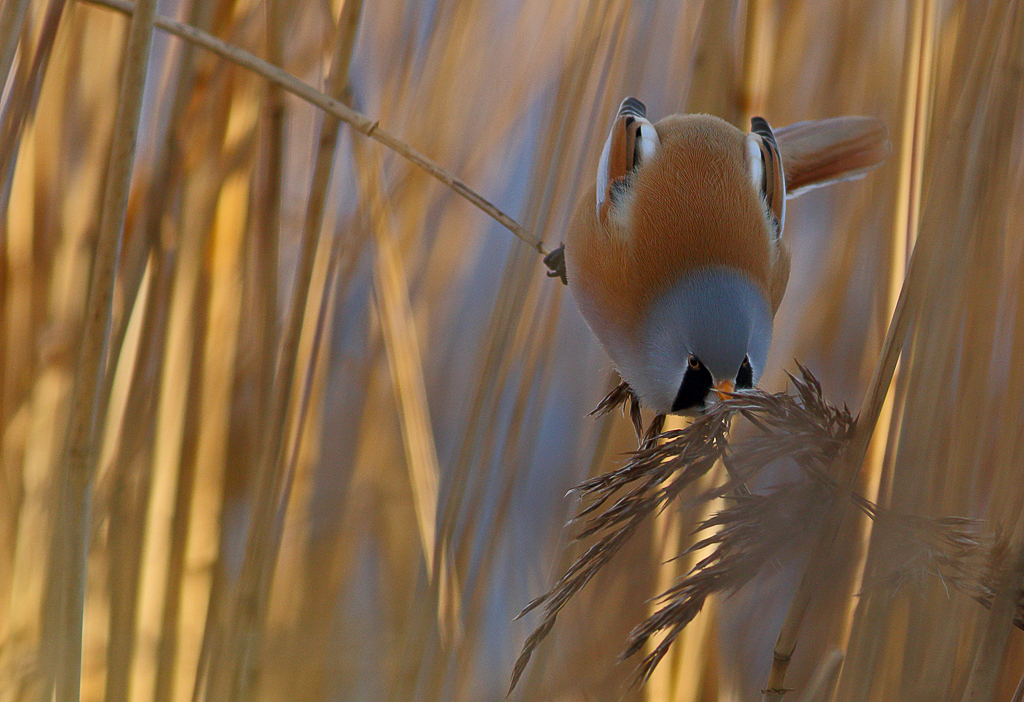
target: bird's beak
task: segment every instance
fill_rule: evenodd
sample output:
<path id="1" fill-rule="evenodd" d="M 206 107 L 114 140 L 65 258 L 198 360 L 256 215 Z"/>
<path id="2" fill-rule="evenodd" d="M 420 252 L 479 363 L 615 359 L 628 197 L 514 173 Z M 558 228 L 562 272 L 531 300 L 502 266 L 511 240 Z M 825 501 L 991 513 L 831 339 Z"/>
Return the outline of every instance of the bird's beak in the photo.
<path id="1" fill-rule="evenodd" d="M 712 388 L 720 400 L 726 400 L 730 394 L 734 392 L 735 387 L 733 381 L 728 380 L 723 380 Z"/>

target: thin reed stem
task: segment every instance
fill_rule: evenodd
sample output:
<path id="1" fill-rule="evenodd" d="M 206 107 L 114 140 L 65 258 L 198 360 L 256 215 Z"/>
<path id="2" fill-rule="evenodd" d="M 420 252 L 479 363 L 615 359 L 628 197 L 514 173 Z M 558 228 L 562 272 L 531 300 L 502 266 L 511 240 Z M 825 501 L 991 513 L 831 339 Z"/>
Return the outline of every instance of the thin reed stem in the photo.
<path id="1" fill-rule="evenodd" d="M 908 269 L 908 273 L 899 297 L 875 371 L 865 395 L 864 409 L 858 419 L 854 435 L 848 447 L 840 458 L 839 483 L 846 494 L 852 491 L 865 456 L 898 360 L 906 338 L 912 316 L 908 308 L 912 300 L 912 294 L 923 286 L 921 264 L 914 265 L 920 258 L 919 248 L 915 246 Z M 773 662 L 763 696 L 764 702 L 781 702 L 786 692 L 785 675 L 796 645 L 803 619 L 825 570 L 819 566 L 827 561 L 846 510 L 847 500 L 839 500 L 838 504 L 844 506 L 828 512 L 820 530 L 818 539 L 810 556 L 802 578 L 788 610 L 773 651 Z"/>
<path id="2" fill-rule="evenodd" d="M 1010 702 L 1024 702 L 1024 676 L 1023 674 L 1016 688 L 1013 696 Z"/>
<path id="3" fill-rule="evenodd" d="M 29 4 L 29 0 L 7 0 L 0 9 L 0 90 L 7 80 L 17 49 L 19 41 L 22 35 L 22 29 Z"/>
<path id="4" fill-rule="evenodd" d="M 818 665 L 808 684 L 806 691 L 800 698 L 801 702 L 828 702 L 831 698 L 838 680 L 844 658 L 843 653 L 837 649 L 827 653 Z"/>
<path id="5" fill-rule="evenodd" d="M 981 702 L 993 699 L 1006 655 L 1009 638 L 1019 611 L 1020 594 L 1024 579 L 1024 525 L 1018 516 L 1006 562 L 994 564 L 1001 576 L 996 589 L 981 644 L 976 652 L 970 675 L 962 698 L 963 702 Z M 1020 54 L 1021 43 L 1024 39 L 1024 7 L 1016 2 L 1001 39 L 991 83 L 986 98 L 991 117 L 982 134 L 992 148 L 993 157 L 992 172 L 1000 175 L 1010 171 L 1009 153 L 1015 129 L 1012 121 L 1006 118 L 1019 113 L 1024 90 L 1020 79 L 1024 72 L 1024 61 Z M 1003 177 L 991 178 L 981 198 L 981 227 L 987 231 L 996 231 L 1004 220 L 997 204 L 1009 200 L 1001 191 L 1005 186 Z"/>
<path id="6" fill-rule="evenodd" d="M 26 67 L 24 85 L 18 85 L 20 75 L 15 77 L 15 83 L 4 107 L 0 129 L 0 196 L 5 200 L 11 196 L 8 185 L 13 176 L 24 127 L 35 111 L 43 78 L 45 77 L 54 46 L 54 42 L 66 2 L 62 0 L 51 0 L 46 9 L 35 53 L 29 62 L 27 54 L 23 59 Z M 2 211 L 6 212 L 8 203 L 2 201 Z"/>
<path id="7" fill-rule="evenodd" d="M 956 248 L 943 245 L 945 237 L 953 236 L 957 228 L 946 222 L 944 228 L 922 234 L 912 251 L 907 271 L 874 373 L 866 392 L 852 440 L 839 459 L 837 480 L 845 496 L 852 491 L 865 457 L 900 355 L 906 341 L 910 323 L 937 267 L 935 257 L 940 253 L 948 257 Z M 785 683 L 786 672 L 796 646 L 804 616 L 821 579 L 846 509 L 847 499 L 839 499 L 843 508 L 830 511 L 823 522 L 797 590 L 792 599 L 773 651 L 773 660 L 763 697 L 764 702 L 781 702 L 786 692 Z M 951 129 L 958 135 L 966 132 L 966 123 L 973 115 L 976 102 L 969 93 L 981 89 L 975 84 L 965 87 Z M 993 60 L 995 41 L 974 55 L 974 69 L 986 73 Z M 997 18 L 1002 12 L 991 11 L 986 19 L 984 34 L 988 36 L 1000 27 Z M 973 174 L 969 173 L 963 175 L 967 182 L 972 182 Z"/>
<path id="8" fill-rule="evenodd" d="M 157 0 L 140 0 L 130 24 L 95 255 L 93 260 L 81 344 L 70 403 L 71 409 L 60 472 L 61 493 L 54 544 L 52 581 L 60 588 L 59 630 L 61 634 L 55 681 L 57 702 L 78 702 L 80 689 L 83 621 L 90 510 L 90 492 L 98 454 L 102 422 L 99 412 L 105 403 L 100 391 L 106 371 L 115 277 L 120 255 L 150 48 Z"/>

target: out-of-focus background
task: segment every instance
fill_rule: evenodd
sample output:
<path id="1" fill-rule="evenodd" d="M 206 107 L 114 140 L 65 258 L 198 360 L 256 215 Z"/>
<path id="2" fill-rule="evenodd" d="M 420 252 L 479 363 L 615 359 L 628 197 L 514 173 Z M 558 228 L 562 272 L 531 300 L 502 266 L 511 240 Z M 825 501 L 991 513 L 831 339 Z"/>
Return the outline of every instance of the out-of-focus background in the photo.
<path id="1" fill-rule="evenodd" d="M 578 505 L 565 492 L 587 477 L 621 465 L 636 443 L 626 418 L 586 416 L 617 380 L 563 287 L 545 276 L 538 252 L 404 158 L 232 61 L 156 29 L 148 55 L 127 50 L 129 18 L 110 7 L 76 0 L 5 0 L 0 8 L 0 242 L 0 438 L 0 700 L 72 699 L 79 673 L 83 700 L 502 700 L 517 653 L 538 618 L 512 619 L 580 553 L 564 526 Z M 1001 0 L 162 0 L 156 10 L 261 58 L 358 110 L 508 212 L 550 249 L 558 245 L 576 196 L 590 196 L 595 165 L 615 107 L 628 94 L 644 100 L 653 119 L 678 111 L 715 113 L 745 130 L 756 113 L 776 125 L 845 114 L 877 115 L 888 123 L 894 155 L 863 180 L 815 191 L 789 203 L 785 235 L 793 254 L 792 277 L 777 322 L 765 389 L 782 390 L 797 358 L 818 376 L 830 401 L 858 409 L 875 366 L 914 242 L 931 242 L 930 274 L 913 303 L 911 333 L 862 473 L 861 493 L 906 514 L 973 517 L 1018 549 L 1024 503 L 1024 270 L 1024 6 Z M 776 636 L 804 566 L 800 554 L 776 564 L 731 598 L 709 601 L 644 688 L 630 687 L 634 662 L 616 663 L 628 632 L 651 612 L 653 598 L 694 563 L 678 558 L 700 513 L 675 508 L 652 522 L 565 610 L 510 698 L 517 700 L 760 700 Z M 935 578 L 895 589 L 866 588 L 863 574 L 874 548 L 869 524 L 836 545 L 842 566 L 812 604 L 786 681 L 794 698 L 864 700 L 960 700 L 973 676 L 989 675 L 984 698 L 1009 700 L 1024 667 L 1021 631 Z M 134 141 L 138 144 L 130 177 L 108 163 Z"/>

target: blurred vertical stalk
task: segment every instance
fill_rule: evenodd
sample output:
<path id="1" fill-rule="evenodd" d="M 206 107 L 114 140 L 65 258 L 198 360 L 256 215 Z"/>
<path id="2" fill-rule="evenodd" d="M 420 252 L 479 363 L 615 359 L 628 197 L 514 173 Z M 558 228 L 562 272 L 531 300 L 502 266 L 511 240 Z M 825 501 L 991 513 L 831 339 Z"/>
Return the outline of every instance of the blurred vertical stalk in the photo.
<path id="1" fill-rule="evenodd" d="M 139 581 L 154 454 L 154 426 L 160 396 L 152 391 L 158 384 L 165 357 L 169 310 L 177 269 L 180 234 L 160 237 L 169 206 L 181 197 L 184 166 L 177 125 L 183 121 L 194 83 L 194 46 L 186 42 L 182 48 L 178 78 L 171 88 L 171 105 L 167 131 L 158 152 L 146 197 L 147 206 L 131 237 L 126 241 L 122 267 L 122 288 L 126 306 L 136 299 L 149 260 L 153 281 L 143 318 L 142 347 L 130 387 L 128 418 L 112 469 L 114 485 L 132 485 L 134 489 L 121 499 L 113 499 L 110 529 L 110 569 L 111 595 L 105 695 L 106 702 L 122 702 L 128 700 L 132 661 L 136 643 L 135 628 L 139 599 L 136 590 Z M 189 8 L 189 21 L 204 27 L 213 3 L 193 2 Z M 118 355 L 128 328 L 129 317 L 127 313 L 112 334 L 111 353 Z M 168 585 L 167 612 L 177 611 L 171 598 L 176 591 L 173 578 Z M 157 675 L 157 693 L 171 688 Z M 113 383 L 113 372 L 107 374 L 107 386 Z M 158 665 L 162 665 L 166 657 L 158 655 Z M 181 229 L 176 222 L 168 227 Z"/>
<path id="2" fill-rule="evenodd" d="M 510 360 L 503 351 L 511 346 L 511 333 L 520 323 L 525 310 L 524 301 L 530 281 L 517 252 L 512 252 L 503 275 L 498 300 L 479 348 L 475 365 L 478 372 L 465 425 L 460 433 L 456 462 L 447 486 L 443 509 L 439 519 L 437 559 L 447 550 L 453 550 L 459 540 L 456 531 L 474 463 L 479 460 L 479 438 L 490 434 L 486 429 L 493 420 L 498 395 L 507 375 Z M 568 144 L 566 132 L 580 119 L 586 85 L 586 72 L 597 59 L 603 33 L 611 34 L 609 53 L 613 53 L 613 47 L 621 31 L 621 22 L 617 22 L 610 1 L 589 0 L 580 16 L 588 19 L 578 24 L 569 63 L 560 74 L 554 104 L 554 111 L 547 121 L 558 128 L 544 130 L 544 142 L 533 170 L 535 177 L 530 179 L 531 189 L 526 199 L 536 209 L 528 216 L 535 220 L 546 194 L 553 191 L 552 182 L 558 172 L 551 167 Z M 457 566 L 464 565 L 461 558 Z"/>
<path id="3" fill-rule="evenodd" d="M 432 581 L 439 573 L 447 572 L 447 562 L 442 553 L 436 572 L 434 556 L 439 476 L 438 460 L 424 382 L 423 368 L 409 294 L 409 288 L 387 206 L 383 199 L 379 178 L 384 166 L 378 154 L 367 154 L 365 149 L 357 149 L 356 161 L 367 160 L 367 165 L 360 167 L 362 191 L 367 194 L 374 228 L 377 251 L 374 267 L 374 294 L 390 370 L 393 390 L 399 415 L 416 516 L 428 579 Z M 440 582 L 442 593 L 450 582 Z M 447 622 L 441 621 L 442 630 L 446 628 Z"/>
<path id="4" fill-rule="evenodd" d="M 300 256 L 268 406 L 261 459 L 254 489 L 252 513 L 236 601 L 230 622 L 226 655 L 232 656 L 228 665 L 213 665 L 210 669 L 223 687 L 213 690 L 210 697 L 217 699 L 222 690 L 230 700 L 249 700 L 254 694 L 254 677 L 267 601 L 283 526 L 274 519 L 282 497 L 287 491 L 285 485 L 287 453 L 285 449 L 286 426 L 306 303 L 309 291 L 340 123 L 336 116 L 324 114 L 314 167 L 313 178 L 300 245 Z M 328 80 L 327 92 L 337 100 L 346 88 L 362 0 L 347 0 L 342 9 L 339 22 L 340 31 Z M 226 671 L 229 677 L 224 681 L 220 670 Z"/>
<path id="5" fill-rule="evenodd" d="M 135 627 L 137 640 L 132 652 L 126 692 L 128 699 L 152 699 L 153 693 L 162 608 L 168 584 L 167 564 L 171 534 L 173 496 L 177 488 L 181 466 L 188 463 L 183 445 L 187 440 L 187 426 L 195 382 L 196 348 L 203 332 L 197 311 L 202 309 L 206 278 L 202 267 L 209 228 L 201 225 L 209 221 L 195 215 L 191 222 L 181 222 L 182 234 L 173 279 L 169 284 L 163 354 L 159 376 L 156 382 L 158 397 L 152 454 L 145 494 L 140 497 L 144 505 L 139 519 L 143 531 L 138 566 L 136 601 L 131 625 Z M 201 201 L 206 194 L 195 192 L 195 201 Z"/>
<path id="6" fill-rule="evenodd" d="M 866 392 L 854 435 L 845 451 L 838 459 L 837 481 L 843 493 L 838 497 L 840 508 L 830 511 L 821 527 L 800 583 L 788 610 L 773 652 L 773 662 L 763 696 L 764 702 L 780 702 L 784 695 L 786 670 L 796 645 L 803 619 L 817 586 L 844 514 L 848 512 L 845 496 L 853 487 L 864 459 L 898 360 L 906 339 L 911 319 L 916 316 L 922 296 L 942 280 L 947 260 L 958 253 L 959 248 L 948 244 L 948 240 L 963 233 L 953 222 L 934 219 L 916 242 L 872 380 Z M 999 19 L 1008 11 L 1008 7 L 990 8 L 982 32 L 982 37 L 991 37 L 994 41 L 981 41 L 973 58 L 970 74 L 977 77 L 990 75 L 1002 24 Z M 962 92 L 950 130 L 959 137 L 970 131 L 975 135 L 980 128 L 985 115 L 977 113 L 978 98 L 983 84 L 981 80 L 967 82 Z M 976 157 L 964 164 L 956 176 L 970 185 L 968 191 L 977 187 L 980 164 Z M 934 186 L 932 196 L 937 200 L 945 190 Z M 959 141 L 952 141 L 949 150 L 953 154 Z"/>
<path id="7" fill-rule="evenodd" d="M 134 235 L 126 238 L 126 247 L 122 257 L 121 283 L 127 305 L 134 300 L 151 252 L 155 249 L 166 248 L 160 240 L 161 227 L 170 207 L 175 204 L 175 197 L 180 197 L 181 191 L 180 182 L 184 166 L 185 155 L 181 145 L 178 125 L 187 120 L 187 111 L 190 101 L 195 98 L 195 44 L 183 41 L 177 78 L 169 90 L 171 106 L 167 122 L 168 127 L 157 153 L 146 197 L 146 207 Z M 204 28 L 209 25 L 215 3 L 195 1 L 189 3 L 188 18 L 191 25 Z M 112 334 L 111 353 L 117 355 L 127 329 L 128 315 L 124 315 L 120 325 Z"/>
<path id="8" fill-rule="evenodd" d="M 51 0 L 46 9 L 34 54 L 30 55 L 27 46 L 31 23 L 22 22 L 20 27 L 10 27 L 11 31 L 20 31 L 23 35 L 22 55 L 16 75 L 5 75 L 10 83 L 10 91 L 0 119 L 0 246 L 5 247 L 8 241 L 9 209 L 15 172 L 26 129 L 36 108 L 41 86 L 51 58 L 55 40 L 66 0 Z M 17 352 L 17 347 L 11 347 L 9 333 L 0 336 L 0 365 L 4 375 L 0 389 L 0 426 L 7 426 L 14 408 L 22 401 L 24 391 L 20 386 L 25 377 L 22 359 L 27 359 L 30 354 Z M 0 272 L 0 329 L 8 330 L 11 324 L 8 307 L 9 296 L 8 265 L 2 265 Z M 1 11 L 15 8 L 14 2 L 8 2 Z M 11 39 L 16 42 L 17 34 Z"/>
<path id="9" fill-rule="evenodd" d="M 167 304 L 173 279 L 173 261 L 155 256 L 137 304 L 142 306 L 140 340 L 125 405 L 123 428 L 110 471 L 113 484 L 110 511 L 108 579 L 110 592 L 105 695 L 106 702 L 122 702 L 127 699 L 132 650 L 135 644 L 135 621 L 139 579 L 139 572 L 152 454 L 151 428 L 156 404 L 152 388 L 153 377 L 163 362 L 164 337 L 166 332 Z"/>
<path id="10" fill-rule="evenodd" d="M 735 13 L 733 1 L 710 1 L 704 3 L 698 27 L 698 35 L 695 39 L 696 46 L 693 58 L 693 74 L 686 108 L 687 113 L 706 112 L 720 117 L 735 125 L 740 117 L 737 113 L 738 101 L 736 95 L 737 73 L 734 34 Z M 739 124 L 745 130 L 749 125 Z"/>
<path id="11" fill-rule="evenodd" d="M 20 147 L 23 128 L 35 110 L 43 78 L 46 73 L 66 0 L 51 0 L 47 6 L 35 52 L 29 61 L 29 51 L 23 46 L 23 56 L 20 62 L 18 75 L 7 77 L 13 81 L 8 98 L 3 107 L 0 129 L 0 194 L 3 201 L 2 210 L 6 212 L 7 200 L 10 196 L 9 181 L 12 177 Z M 22 29 L 27 37 L 30 28 L 25 25 Z M 0 12 L 7 9 L 12 3 L 8 3 Z"/>
<path id="12" fill-rule="evenodd" d="M 829 702 L 832 698 L 837 683 L 844 657 L 840 650 L 830 650 L 822 659 L 808 683 L 806 691 L 800 698 L 801 702 Z"/>
<path id="13" fill-rule="evenodd" d="M 97 457 L 101 419 L 98 413 L 104 402 L 100 394 L 106 369 L 114 283 L 121 247 L 156 6 L 156 0 L 139 0 L 131 19 L 115 121 L 97 243 L 91 271 L 81 344 L 71 396 L 69 418 L 64 452 L 58 479 L 61 489 L 53 547 L 51 579 L 60 589 L 60 604 L 56 629 L 61 634 L 55 676 L 56 702 L 77 702 L 79 698 L 86 561 L 89 531 L 90 493 Z"/>
<path id="14" fill-rule="evenodd" d="M 0 91 L 7 81 L 13 63 L 20 37 L 22 36 L 22 29 L 29 4 L 29 0 L 7 0 L 0 9 Z M 23 60 L 28 57 L 24 55 Z"/>
<path id="15" fill-rule="evenodd" d="M 180 466 L 176 490 L 167 489 L 163 497 L 167 532 L 173 536 L 170 545 L 161 545 L 165 553 L 156 574 L 166 573 L 167 587 L 162 603 L 154 602 L 154 611 L 149 626 L 159 633 L 159 647 L 146 682 L 154 702 L 191 699 L 197 684 L 198 659 L 203 637 L 202 624 L 209 607 L 219 543 L 224 476 L 231 411 L 231 392 L 239 341 L 242 253 L 245 217 L 251 186 L 248 173 L 235 171 L 222 181 L 219 176 L 206 192 L 218 193 L 214 216 L 201 218 L 206 225 L 199 230 L 211 232 L 210 240 L 202 252 L 208 266 L 204 299 L 197 302 L 189 401 L 184 418 Z"/>
<path id="16" fill-rule="evenodd" d="M 286 107 L 284 90 L 280 85 L 269 83 L 262 108 L 263 132 L 259 152 L 260 166 L 256 201 L 250 210 L 252 214 L 253 234 L 247 247 L 251 286 L 246 291 L 249 335 L 258 351 L 251 379 L 253 396 L 254 418 L 268 415 L 270 390 L 274 377 L 278 337 L 277 332 L 279 259 L 280 244 Z M 268 62 L 277 67 L 284 67 L 284 36 L 290 14 L 284 0 L 265 0 L 265 37 Z M 259 447 L 263 445 L 262 428 L 259 421 L 249 422 L 248 446 Z M 256 461 L 264 460 L 258 454 L 251 457 Z"/>
<path id="17" fill-rule="evenodd" d="M 522 368 L 505 439 L 496 460 L 486 461 L 496 473 L 492 482 L 502 482 L 500 494 L 496 499 L 493 518 L 480 521 L 479 545 L 471 555 L 464 579 L 464 597 L 465 635 L 460 642 L 462 651 L 476 651 L 487 643 L 482 623 L 486 620 L 488 586 L 494 586 L 494 564 L 502 543 L 501 537 L 510 515 L 513 497 L 528 468 L 524 459 L 536 449 L 542 411 L 539 407 L 551 388 L 555 373 L 553 359 L 557 347 L 558 327 L 563 299 L 560 288 L 552 286 L 542 279 L 535 279 L 531 291 L 531 300 L 526 303 L 531 313 L 522 320 L 512 354 L 516 357 L 525 356 Z M 474 670 L 466 664 L 465 655 L 449 655 L 449 668 L 455 668 L 457 673 L 453 699 L 467 699 L 472 697 L 470 684 Z M 504 476 L 496 474 L 504 468 Z"/>
<path id="18" fill-rule="evenodd" d="M 763 112 L 766 106 L 766 97 L 770 92 L 775 35 L 775 15 L 776 9 L 774 0 L 747 0 L 742 69 L 737 86 L 737 111 L 742 123 L 738 125 L 744 131 L 748 130 L 750 118 Z"/>
<path id="19" fill-rule="evenodd" d="M 863 462 L 903 345 L 910 323 L 909 302 L 915 301 L 922 286 L 923 271 L 915 271 L 915 260 L 921 257 L 916 248 L 899 298 L 874 375 L 865 396 L 855 433 L 850 443 L 839 458 L 838 482 L 844 495 L 848 494 L 856 480 Z M 797 643 L 802 622 L 823 573 L 843 518 L 847 512 L 845 497 L 839 495 L 837 508 L 830 510 L 820 528 L 817 541 L 810 555 L 798 588 L 792 599 L 773 651 L 773 661 L 763 695 L 764 702 L 781 702 L 786 692 L 785 675 Z"/>
<path id="20" fill-rule="evenodd" d="M 687 535 L 682 532 L 684 516 L 681 509 L 672 509 L 657 513 L 653 523 L 652 554 L 657 567 L 655 591 L 659 593 L 667 591 L 678 578 L 687 572 L 695 559 L 692 554 L 683 558 L 676 557 L 687 548 Z M 644 687 L 644 698 L 650 702 L 676 700 L 675 683 L 679 673 L 679 665 L 687 643 L 681 640 L 676 642 L 671 651 L 655 669 Z M 655 597 L 649 602 L 648 613 L 652 616 L 662 605 Z M 666 426 L 666 430 L 679 430 L 681 423 L 673 416 Z M 652 637 L 645 645 L 644 656 L 653 651 L 658 642 Z M 688 524 L 695 523 L 686 514 Z"/>
<path id="21" fill-rule="evenodd" d="M 700 616 L 686 626 L 644 686 L 644 698 L 650 702 L 699 702 L 716 684 L 713 672 L 715 667 L 708 664 L 707 655 L 718 656 L 708 632 L 717 626 L 715 615 L 717 603 L 710 600 L 704 604 Z M 689 553 L 688 548 L 695 542 L 692 525 L 701 523 L 726 507 L 725 499 L 703 502 L 700 506 L 678 505 L 654 515 L 652 541 L 654 556 L 658 571 L 654 592 L 659 595 L 667 591 L 711 551 L 710 547 Z M 720 465 L 694 483 L 697 494 L 713 489 L 724 467 Z M 675 416 L 668 416 L 665 431 L 682 430 L 690 421 Z M 663 606 L 661 599 L 656 596 L 649 599 L 648 616 L 655 615 Z M 660 642 L 653 636 L 645 644 L 644 655 L 652 653 Z"/>
<path id="22" fill-rule="evenodd" d="M 890 239 L 889 283 L 885 300 L 885 315 L 890 318 L 897 303 L 907 266 L 907 254 L 916 242 L 920 219 L 923 171 L 934 88 L 934 57 L 935 13 L 934 0 L 911 3 L 912 20 L 907 27 L 904 67 L 903 122 L 900 133 L 899 152 L 899 171 L 892 232 Z M 878 502 L 884 461 L 890 440 L 898 441 L 899 427 L 893 425 L 894 407 L 897 401 L 896 393 L 887 393 L 878 422 L 879 427 L 870 443 L 865 467 L 866 481 L 862 496 L 874 502 Z M 862 584 L 867 550 L 873 527 L 872 520 L 865 520 L 861 530 L 862 554 L 858 562 L 853 582 Z M 844 646 L 848 641 L 859 599 L 851 598 L 847 611 L 842 638 Z"/>
<path id="23" fill-rule="evenodd" d="M 1023 92 L 1024 60 L 1020 50 L 1024 43 L 1024 9 L 1018 1 L 1007 5 L 1007 20 L 985 97 L 988 110 L 985 128 L 981 130 L 982 152 L 992 154 L 988 182 L 980 194 L 979 236 L 994 236 L 1005 227 L 1006 220 L 1002 205 L 1010 202 L 1011 158 L 1016 116 L 1021 114 Z M 976 654 L 963 696 L 963 702 L 980 702 L 993 699 L 1005 657 L 1010 634 L 1017 616 L 1021 589 L 1024 584 L 1024 519 L 1017 505 L 1017 512 L 1004 562 L 995 564 L 1000 576 L 996 588 L 986 627 Z M 1007 467 L 1013 469 L 1016 462 Z"/>

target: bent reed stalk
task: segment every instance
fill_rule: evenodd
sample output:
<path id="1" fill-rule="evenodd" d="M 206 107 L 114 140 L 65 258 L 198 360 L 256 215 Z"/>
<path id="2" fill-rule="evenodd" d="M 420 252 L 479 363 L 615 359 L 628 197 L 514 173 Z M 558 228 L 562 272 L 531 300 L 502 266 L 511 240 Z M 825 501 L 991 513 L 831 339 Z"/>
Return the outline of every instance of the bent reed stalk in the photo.
<path id="1" fill-rule="evenodd" d="M 542 243 L 511 217 L 441 166 L 382 128 L 378 121 L 373 120 L 267 62 L 239 48 L 222 41 L 196 28 L 157 14 L 154 21 L 156 27 L 187 41 L 194 43 L 260 75 L 265 79 L 343 121 L 364 135 L 377 141 L 425 171 L 501 224 L 518 238 L 544 257 L 551 253 Z M 105 7 L 130 15 L 135 11 L 135 5 L 127 0 L 78 0 L 78 1 Z"/>

